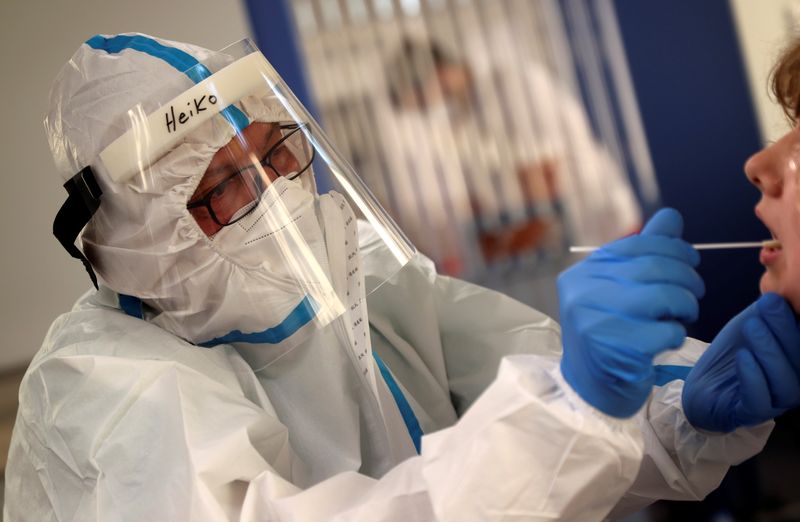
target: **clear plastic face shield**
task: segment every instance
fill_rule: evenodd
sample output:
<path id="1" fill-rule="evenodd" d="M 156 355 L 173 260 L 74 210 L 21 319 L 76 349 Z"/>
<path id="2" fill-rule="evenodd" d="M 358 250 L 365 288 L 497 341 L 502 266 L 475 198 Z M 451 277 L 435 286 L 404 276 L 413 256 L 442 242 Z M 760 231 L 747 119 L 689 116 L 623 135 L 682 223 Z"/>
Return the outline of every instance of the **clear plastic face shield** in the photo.
<path id="1" fill-rule="evenodd" d="M 318 125 L 251 41 L 241 40 L 182 72 L 185 90 L 164 90 L 164 99 L 148 100 L 149 111 L 141 104 L 129 108 L 122 119 L 125 130 L 102 149 L 95 161 L 65 184 L 73 201 L 83 199 L 88 210 L 97 209 L 80 236 L 84 254 L 104 283 L 118 293 L 140 298 L 149 320 L 194 343 L 209 346 L 227 342 L 290 344 L 307 330 L 324 327 L 346 314 L 349 336 L 366 335 L 366 315 L 357 313 L 367 295 L 408 262 L 416 251 L 347 162 L 342 159 Z M 380 256 L 372 265 L 381 268 L 365 282 L 364 269 L 370 255 Z M 318 185 L 331 188 L 318 193 Z"/>

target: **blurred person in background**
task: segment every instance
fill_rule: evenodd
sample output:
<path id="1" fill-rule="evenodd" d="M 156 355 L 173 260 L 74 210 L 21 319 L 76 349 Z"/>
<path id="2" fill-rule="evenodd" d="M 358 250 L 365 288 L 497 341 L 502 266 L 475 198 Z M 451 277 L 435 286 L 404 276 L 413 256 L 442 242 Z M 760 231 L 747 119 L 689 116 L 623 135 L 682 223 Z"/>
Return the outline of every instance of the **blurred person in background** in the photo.
<path id="1" fill-rule="evenodd" d="M 447 52 L 439 42 L 406 37 L 385 69 L 392 102 L 400 128 L 412 126 L 414 131 L 399 134 L 407 138 L 393 143 L 399 154 L 414 158 L 422 143 L 436 143 L 435 135 L 451 137 L 452 149 L 444 150 L 443 161 L 455 163 L 466 186 L 465 193 L 474 221 L 461 225 L 476 234 L 482 263 L 488 266 L 527 254 L 531 263 L 536 252 L 562 257 L 567 243 L 600 244 L 636 231 L 641 225 L 641 211 L 625 173 L 594 135 L 582 105 L 562 86 L 558 85 L 544 66 L 534 63 L 522 64 L 521 73 L 497 59 L 490 70 L 476 72 L 466 59 L 460 59 Z M 408 176 L 417 165 L 410 161 L 396 163 L 401 169 L 390 176 Z M 436 172 L 423 172 L 410 175 L 428 175 L 427 183 L 436 183 Z M 401 222 L 410 218 L 399 208 Z M 459 191 L 448 192 L 448 197 L 458 197 Z M 439 235 L 446 236 L 447 230 L 435 230 Z M 441 263 L 446 272 L 449 263 Z"/>

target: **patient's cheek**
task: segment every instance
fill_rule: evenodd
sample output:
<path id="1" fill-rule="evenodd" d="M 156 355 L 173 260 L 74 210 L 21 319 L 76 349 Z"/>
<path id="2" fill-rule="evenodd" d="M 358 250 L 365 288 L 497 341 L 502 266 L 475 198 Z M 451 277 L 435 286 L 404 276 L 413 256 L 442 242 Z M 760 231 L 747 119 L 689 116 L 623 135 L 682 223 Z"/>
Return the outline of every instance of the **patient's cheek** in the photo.
<path id="1" fill-rule="evenodd" d="M 782 237 L 784 262 L 781 267 L 784 272 L 781 279 L 783 279 L 780 292 L 792 305 L 796 312 L 800 311 L 800 210 L 796 209 L 791 221 L 793 227 Z"/>

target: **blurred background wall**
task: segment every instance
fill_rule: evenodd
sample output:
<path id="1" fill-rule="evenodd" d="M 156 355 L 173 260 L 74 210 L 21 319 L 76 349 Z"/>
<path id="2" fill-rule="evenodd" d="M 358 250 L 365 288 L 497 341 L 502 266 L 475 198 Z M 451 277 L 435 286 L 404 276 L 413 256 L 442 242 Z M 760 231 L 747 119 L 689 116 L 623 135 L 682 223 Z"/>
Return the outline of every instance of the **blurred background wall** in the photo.
<path id="1" fill-rule="evenodd" d="M 0 100 L 5 181 L 2 186 L 3 276 L 1 373 L 11 373 L 27 364 L 38 348 L 51 321 L 90 286 L 83 268 L 66 254 L 51 235 L 52 218 L 66 195 L 55 172 L 42 126 L 50 83 L 80 42 L 98 32 L 139 31 L 216 48 L 251 34 L 302 100 L 313 107 L 325 129 L 424 253 L 435 259 L 441 271 L 493 286 L 556 316 L 554 275 L 575 259 L 566 253 L 568 244 L 601 242 L 635 230 L 660 204 L 676 207 L 686 216 L 686 239 L 696 242 L 758 240 L 767 234 L 751 214 L 757 195 L 747 184 L 741 169 L 746 157 L 787 129 L 766 95 L 766 74 L 783 42 L 796 32 L 800 1 L 721 0 L 654 2 L 631 0 L 210 0 L 158 2 L 6 0 L 0 4 L 0 58 L 5 73 Z M 798 415 L 782 420 L 765 454 L 732 472 L 723 489 L 702 506 L 658 506 L 646 518 L 687 516 L 693 520 L 793 520 L 781 514 L 799 495 L 790 483 L 798 468 Z M 754 298 L 760 269 L 755 251 L 704 254 L 701 269 L 709 288 L 692 335 L 709 340 L 726 320 Z M 14 393 L 0 398 L 14 404 Z"/>
<path id="2" fill-rule="evenodd" d="M 731 0 L 730 5 L 733 12 L 736 29 L 747 73 L 748 83 L 753 99 L 762 140 L 766 141 L 775 140 L 784 134 L 786 127 L 786 121 L 782 112 L 768 95 L 766 78 L 775 60 L 786 41 L 797 34 L 800 21 L 800 3 L 796 0 L 772 0 L 766 4 L 751 0 Z"/>

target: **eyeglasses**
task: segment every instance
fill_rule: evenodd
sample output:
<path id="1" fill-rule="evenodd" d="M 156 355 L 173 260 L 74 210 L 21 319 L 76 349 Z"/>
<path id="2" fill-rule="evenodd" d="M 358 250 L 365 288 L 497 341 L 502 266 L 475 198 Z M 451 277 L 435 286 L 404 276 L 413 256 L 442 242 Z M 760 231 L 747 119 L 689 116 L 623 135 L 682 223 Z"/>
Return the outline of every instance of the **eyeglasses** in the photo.
<path id="1" fill-rule="evenodd" d="M 254 210 L 266 189 L 266 183 L 261 169 L 271 169 L 277 177 L 285 177 L 291 180 L 295 179 L 308 170 L 315 158 L 315 151 L 305 134 L 308 130 L 306 124 L 279 124 L 277 130 L 283 135 L 266 153 L 259 166 L 254 164 L 237 170 L 218 183 L 201 198 L 188 203 L 186 207 L 201 226 L 210 217 L 220 228 L 237 222 Z"/>

